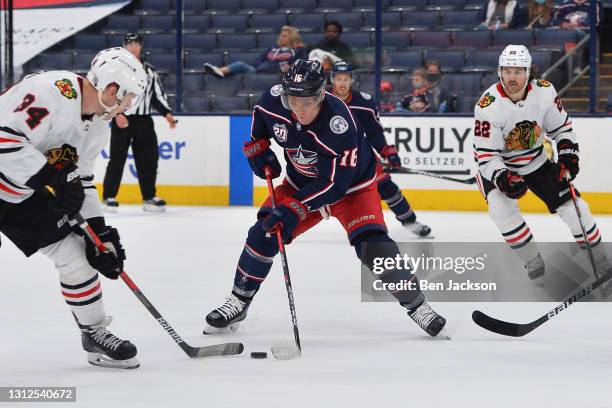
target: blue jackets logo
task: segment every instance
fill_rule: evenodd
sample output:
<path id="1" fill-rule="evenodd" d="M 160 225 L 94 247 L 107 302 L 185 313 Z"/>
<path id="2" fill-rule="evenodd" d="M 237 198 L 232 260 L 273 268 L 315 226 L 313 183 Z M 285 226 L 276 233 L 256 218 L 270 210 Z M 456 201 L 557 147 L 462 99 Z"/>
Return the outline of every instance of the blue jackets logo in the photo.
<path id="1" fill-rule="evenodd" d="M 301 174 L 308 177 L 317 177 L 318 175 L 317 165 L 318 161 L 318 157 L 316 152 L 311 151 L 303 149 L 301 145 L 297 149 L 293 148 L 285 149 L 288 157 L 291 163 L 296 170 Z"/>
<path id="2" fill-rule="evenodd" d="M 287 140 L 287 136 L 288 132 L 286 127 L 285 124 L 274 123 L 273 130 L 275 138 L 280 142 L 284 142 Z"/>

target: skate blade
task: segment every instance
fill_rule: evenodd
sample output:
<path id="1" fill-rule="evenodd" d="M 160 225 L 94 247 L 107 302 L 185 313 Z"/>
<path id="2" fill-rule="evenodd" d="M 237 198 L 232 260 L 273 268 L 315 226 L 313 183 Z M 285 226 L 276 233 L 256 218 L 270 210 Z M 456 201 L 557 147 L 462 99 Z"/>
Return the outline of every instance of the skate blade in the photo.
<path id="1" fill-rule="evenodd" d="M 432 339 L 437 340 L 452 340 L 451 338 L 448 334 L 445 328 L 443 328 L 436 336 L 432 337 Z"/>
<path id="2" fill-rule="evenodd" d="M 286 345 L 275 346 L 271 347 L 271 351 L 273 356 L 277 359 L 282 360 L 288 360 L 297 358 L 301 356 L 301 351 L 298 347 L 294 346 Z"/>
<path id="3" fill-rule="evenodd" d="M 167 211 L 165 206 L 161 206 L 149 205 L 145 204 L 142 209 L 146 212 L 154 212 L 159 213 Z"/>
<path id="4" fill-rule="evenodd" d="M 139 360 L 135 357 L 129 359 L 123 360 L 115 360 L 101 353 L 89 352 L 88 355 L 88 362 L 93 365 L 96 366 L 108 368 L 133 369 L 138 368 L 140 365 Z"/>
<path id="5" fill-rule="evenodd" d="M 210 325 L 206 323 L 203 332 L 204 335 L 208 335 L 225 334 L 232 333 L 236 332 L 239 328 L 240 324 L 240 322 L 236 322 L 224 328 L 218 328 L 211 326 Z"/>
<path id="6" fill-rule="evenodd" d="M 112 214 L 116 214 L 118 212 L 118 208 L 116 207 L 102 206 L 103 212 Z"/>

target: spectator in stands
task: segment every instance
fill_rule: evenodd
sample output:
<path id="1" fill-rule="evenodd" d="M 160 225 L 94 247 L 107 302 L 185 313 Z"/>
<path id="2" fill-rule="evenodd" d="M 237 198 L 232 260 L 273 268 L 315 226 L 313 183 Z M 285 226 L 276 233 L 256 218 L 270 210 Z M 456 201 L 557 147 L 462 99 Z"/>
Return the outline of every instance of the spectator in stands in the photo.
<path id="1" fill-rule="evenodd" d="M 529 0 L 528 7 L 528 19 L 526 29 L 541 28 L 545 28 L 550 27 L 552 23 L 553 0 Z"/>
<path id="2" fill-rule="evenodd" d="M 332 20 L 326 22 L 324 28 L 324 38 L 310 49 L 314 50 L 318 49 L 332 54 L 337 58 L 332 58 L 334 63 L 338 60 L 345 61 L 354 65 L 354 57 L 350 46 L 339 39 L 343 31 L 342 25 L 337 21 Z"/>
<path id="3" fill-rule="evenodd" d="M 255 62 L 253 66 L 241 61 L 234 62 L 226 66 L 220 67 L 207 63 L 204 64 L 204 68 L 208 73 L 220 78 L 227 76 L 244 73 L 249 74 L 261 72 L 273 73 L 278 72 L 285 72 L 296 59 L 301 59 L 306 57 L 306 49 L 296 28 L 289 26 L 282 26 L 277 42 L 276 47 L 272 47 L 265 51 Z"/>
<path id="4" fill-rule="evenodd" d="M 441 113 L 448 112 L 453 112 L 454 110 L 449 90 L 441 84 L 442 75 L 439 62 L 435 60 L 429 60 L 425 62 L 426 80 L 426 85 L 432 97 L 432 110 Z"/>
<path id="5" fill-rule="evenodd" d="M 557 10 L 553 24 L 563 29 L 585 29 L 590 27 L 589 18 L 590 0 L 568 0 L 561 4 Z M 596 26 L 599 26 L 602 13 L 602 6 L 600 1 L 596 0 L 596 9 L 595 22 Z"/>
<path id="6" fill-rule="evenodd" d="M 476 29 L 488 29 L 492 30 L 514 28 L 518 28 L 520 22 L 519 13 L 519 6 L 517 0 L 489 0 L 486 12 L 486 19 Z"/>
<path id="7" fill-rule="evenodd" d="M 396 109 L 396 112 L 413 112 L 417 113 L 428 112 L 435 112 L 433 104 L 433 97 L 427 86 L 427 72 L 423 69 L 416 69 L 411 76 L 413 90 L 410 94 L 405 96 L 402 101 L 398 102 Z"/>

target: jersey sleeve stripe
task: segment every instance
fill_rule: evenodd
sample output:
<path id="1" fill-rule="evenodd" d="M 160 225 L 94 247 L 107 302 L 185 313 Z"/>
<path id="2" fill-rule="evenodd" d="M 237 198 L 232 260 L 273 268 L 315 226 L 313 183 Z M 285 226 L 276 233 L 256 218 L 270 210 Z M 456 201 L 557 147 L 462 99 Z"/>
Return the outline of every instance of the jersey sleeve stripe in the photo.
<path id="1" fill-rule="evenodd" d="M 322 147 L 329 153 L 334 156 L 338 156 L 338 154 L 333 150 L 327 146 L 322 142 L 320 140 L 314 132 L 310 130 L 307 130 L 307 133 L 311 134 L 317 143 L 318 144 Z"/>
<path id="2" fill-rule="evenodd" d="M 287 124 L 291 124 L 291 121 L 288 119 L 284 117 L 271 112 L 265 109 L 259 105 L 257 105 L 253 108 L 256 109 L 257 109 L 266 114 L 270 116 L 274 117 L 283 121 L 287 123 Z"/>

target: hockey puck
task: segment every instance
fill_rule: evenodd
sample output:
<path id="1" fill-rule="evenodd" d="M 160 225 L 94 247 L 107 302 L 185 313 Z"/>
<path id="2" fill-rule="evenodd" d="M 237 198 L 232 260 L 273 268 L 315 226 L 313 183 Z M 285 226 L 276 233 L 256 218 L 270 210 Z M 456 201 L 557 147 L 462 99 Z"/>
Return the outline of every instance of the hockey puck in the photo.
<path id="1" fill-rule="evenodd" d="M 258 359 L 266 359 L 267 357 L 267 352 L 251 352 L 251 358 Z"/>

